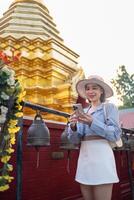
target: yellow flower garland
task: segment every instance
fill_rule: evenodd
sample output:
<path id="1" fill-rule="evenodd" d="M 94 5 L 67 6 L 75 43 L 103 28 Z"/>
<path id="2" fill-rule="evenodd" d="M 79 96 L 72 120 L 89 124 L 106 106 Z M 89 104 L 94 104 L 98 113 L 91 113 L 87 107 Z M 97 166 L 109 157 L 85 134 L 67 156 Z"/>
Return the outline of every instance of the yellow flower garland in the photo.
<path id="1" fill-rule="evenodd" d="M 24 89 L 22 88 L 21 83 L 13 76 L 15 75 L 14 71 L 9 68 L 5 66 L 0 69 L 0 88 L 2 88 L 0 92 L 0 191 L 4 191 L 8 189 L 9 189 L 9 183 L 15 178 L 11 176 L 10 177 L 10 173 L 13 169 L 13 166 L 9 163 L 11 156 L 11 155 L 14 151 L 13 146 L 15 143 L 15 137 L 16 133 L 20 130 L 20 126 L 19 128 L 18 123 L 19 118 L 23 116 L 22 109 L 22 104 L 23 98 L 25 95 Z"/>

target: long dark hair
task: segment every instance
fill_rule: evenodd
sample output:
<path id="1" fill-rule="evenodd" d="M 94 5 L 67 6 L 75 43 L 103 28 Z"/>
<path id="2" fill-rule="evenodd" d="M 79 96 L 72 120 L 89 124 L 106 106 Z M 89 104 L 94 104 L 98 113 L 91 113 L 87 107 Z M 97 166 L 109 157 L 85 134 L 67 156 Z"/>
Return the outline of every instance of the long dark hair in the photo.
<path id="1" fill-rule="evenodd" d="M 104 89 L 99 85 L 99 86 L 102 90 L 103 92 L 100 97 L 100 101 L 103 102 L 105 102 L 106 98 Z"/>

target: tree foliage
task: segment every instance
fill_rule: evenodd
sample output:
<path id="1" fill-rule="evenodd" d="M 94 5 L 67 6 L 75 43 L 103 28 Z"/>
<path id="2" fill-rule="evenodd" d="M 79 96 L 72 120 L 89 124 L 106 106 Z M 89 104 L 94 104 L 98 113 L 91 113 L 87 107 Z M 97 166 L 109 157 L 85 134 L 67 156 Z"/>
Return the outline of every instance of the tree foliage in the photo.
<path id="1" fill-rule="evenodd" d="M 118 97 L 123 103 L 123 107 L 132 107 L 134 102 L 134 74 L 130 75 L 127 71 L 124 65 L 118 67 L 120 68 L 117 71 L 117 76 L 114 80 L 113 78 L 111 82 L 112 83 L 116 90 Z"/>

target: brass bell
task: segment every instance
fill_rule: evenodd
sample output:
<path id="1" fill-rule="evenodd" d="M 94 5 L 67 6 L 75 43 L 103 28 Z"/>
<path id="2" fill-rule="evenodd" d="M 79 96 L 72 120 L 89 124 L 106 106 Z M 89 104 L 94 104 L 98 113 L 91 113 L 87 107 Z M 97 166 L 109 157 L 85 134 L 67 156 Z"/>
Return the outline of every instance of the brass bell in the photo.
<path id="1" fill-rule="evenodd" d="M 61 135 L 61 143 L 60 148 L 66 150 L 67 150 L 67 164 L 66 168 L 68 173 L 70 173 L 70 162 L 71 154 L 71 150 L 78 150 L 79 149 L 78 145 L 71 143 L 72 142 L 68 139 L 68 135 L 67 131 L 68 127 L 68 122 L 67 125 L 65 128 L 65 129 Z"/>
<path id="2" fill-rule="evenodd" d="M 78 150 L 79 148 L 77 144 L 75 144 L 71 143 L 71 142 L 68 138 L 67 133 L 68 123 L 66 127 L 65 128 L 65 129 L 61 135 L 61 143 L 60 147 L 61 149 L 70 150 Z"/>
<path id="3" fill-rule="evenodd" d="M 35 117 L 32 124 L 31 125 L 28 130 L 28 134 L 27 143 L 28 146 L 40 147 L 45 146 L 49 146 L 50 144 L 50 135 L 49 130 L 46 125 L 43 119 L 42 120 L 42 116 L 38 113 Z"/>

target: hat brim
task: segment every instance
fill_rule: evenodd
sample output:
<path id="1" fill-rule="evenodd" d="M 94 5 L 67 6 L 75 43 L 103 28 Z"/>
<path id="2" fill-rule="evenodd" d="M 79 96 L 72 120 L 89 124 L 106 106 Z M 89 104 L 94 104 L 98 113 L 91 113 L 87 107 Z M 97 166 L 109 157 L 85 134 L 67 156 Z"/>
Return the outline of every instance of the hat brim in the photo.
<path id="1" fill-rule="evenodd" d="M 92 84 L 90 83 L 99 85 L 104 89 L 105 95 L 105 97 L 108 98 L 112 96 L 113 96 L 113 91 L 111 87 L 106 83 L 100 80 L 95 78 L 90 78 L 92 79 L 85 79 L 78 81 L 76 85 L 76 89 L 79 95 L 80 96 L 85 99 L 87 99 L 87 97 L 85 91 L 85 86 L 88 84 Z"/>

